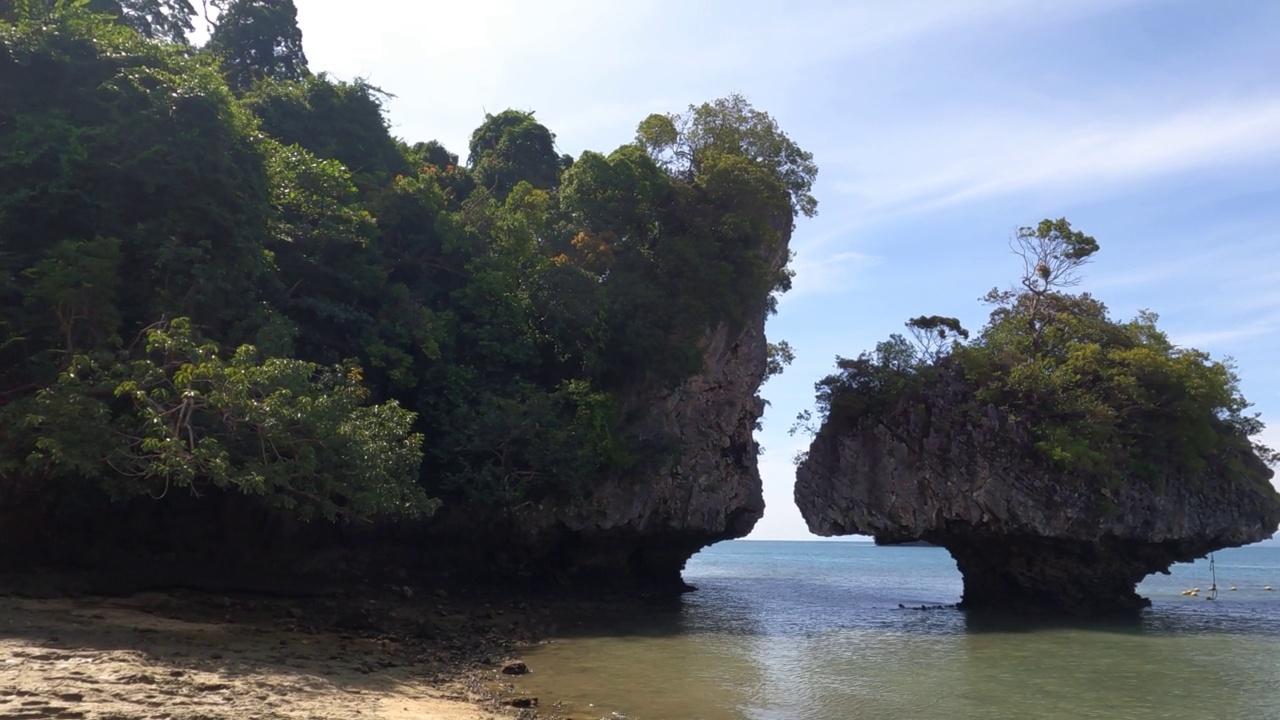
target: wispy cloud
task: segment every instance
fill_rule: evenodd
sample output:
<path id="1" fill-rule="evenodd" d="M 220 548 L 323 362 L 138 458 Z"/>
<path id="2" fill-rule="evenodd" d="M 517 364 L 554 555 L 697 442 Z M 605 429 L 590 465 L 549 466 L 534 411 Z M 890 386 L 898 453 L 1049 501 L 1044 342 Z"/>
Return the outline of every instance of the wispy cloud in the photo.
<path id="1" fill-rule="evenodd" d="M 1280 290 L 1273 289 L 1280 284 L 1280 231 L 1269 223 L 1234 221 L 1227 219 L 1202 232 L 1170 236 L 1124 238 L 1123 243 L 1137 248 L 1130 250 L 1131 261 L 1119 267 L 1109 269 L 1102 263 L 1088 281 L 1088 290 L 1121 289 L 1163 284 L 1176 281 L 1180 288 L 1207 284 L 1234 291 L 1233 307 L 1237 302 L 1245 302 L 1255 307 L 1280 307 Z"/>
<path id="2" fill-rule="evenodd" d="M 1280 347 L 1280 236 L 1270 220 L 1264 223 L 1228 220 L 1204 230 L 1181 235 L 1118 239 L 1121 254 L 1116 270 L 1087 280 L 1084 288 L 1094 293 L 1101 290 L 1127 307 L 1147 307 L 1153 298 L 1173 341 L 1183 347 L 1196 347 L 1217 353 L 1236 352 L 1246 348 Z"/>
<path id="3" fill-rule="evenodd" d="M 844 251 L 823 255 L 816 253 L 802 252 L 791 266 L 796 273 L 791 291 L 782 296 L 782 302 L 809 295 L 845 290 L 858 273 L 877 264 L 877 258 L 857 251 Z"/>
<path id="4" fill-rule="evenodd" d="M 868 210 L 884 214 L 919 212 L 1002 195 L 1040 191 L 1074 195 L 1116 191 L 1118 187 L 1172 174 L 1209 168 L 1270 163 L 1280 160 L 1280 99 L 1269 97 L 1239 100 L 1210 107 L 1183 108 L 1161 115 L 1093 121 L 1087 116 L 1048 120 L 1032 115 L 983 115 L 966 118 L 947 118 L 934 124 L 903 129 L 895 137 L 877 140 L 879 151 L 859 159 L 869 167 L 831 189 Z"/>
<path id="5" fill-rule="evenodd" d="M 1179 346 L 1200 348 L 1229 347 L 1247 339 L 1270 335 L 1280 332 L 1280 317 L 1275 315 L 1233 326 L 1170 334 L 1170 339 Z"/>
<path id="6" fill-rule="evenodd" d="M 603 3 L 592 0 L 493 0 L 481 3 L 409 3 L 393 0 L 369 0 L 358 14 L 340 0 L 309 0 L 298 8 L 311 66 L 345 78 L 362 76 L 398 96 L 392 103 L 395 127 L 412 139 L 435 137 L 460 150 L 484 112 L 512 107 L 532 109 L 573 149 L 628 140 L 636 123 L 650 112 L 674 110 L 737 90 L 750 94 L 815 82 L 808 69 L 851 58 L 873 75 L 877 65 L 865 58 L 885 49 L 988 28 L 1047 24 L 1128 4 L 1136 0 L 1080 0 L 1051 7 L 1035 0 L 903 0 L 899 2 L 798 0 L 782 11 L 778 3 L 752 0 L 731 4 L 659 0 L 643 3 Z"/>

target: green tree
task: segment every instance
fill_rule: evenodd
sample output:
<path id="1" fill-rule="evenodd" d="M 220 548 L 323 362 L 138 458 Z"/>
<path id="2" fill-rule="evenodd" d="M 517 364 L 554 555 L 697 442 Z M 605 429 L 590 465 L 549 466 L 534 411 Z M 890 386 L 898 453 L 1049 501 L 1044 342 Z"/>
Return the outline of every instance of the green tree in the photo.
<path id="1" fill-rule="evenodd" d="M 584 152 L 564 174 L 559 194 L 562 211 L 567 215 L 566 221 L 581 232 L 606 234 L 611 244 L 635 245 L 644 248 L 651 247 L 661 230 L 664 209 L 670 206 L 673 199 L 672 179 L 648 156 L 638 146 L 626 145 L 607 156 L 591 151 Z"/>
<path id="2" fill-rule="evenodd" d="M 555 136 L 547 128 L 536 121 L 533 113 L 509 109 L 495 115 L 486 114 L 484 123 L 473 132 L 470 143 L 469 165 L 481 187 L 487 188 L 500 201 L 521 181 L 529 182 L 536 189 L 551 189 L 558 185 L 561 166 L 555 147 Z"/>
<path id="3" fill-rule="evenodd" d="M 430 511 L 429 496 L 506 511 L 531 501 L 572 503 L 594 484 L 668 457 L 678 446 L 637 429 L 636 396 L 680 383 L 703 367 L 707 334 L 744 328 L 788 285 L 786 242 L 796 210 L 787 174 L 789 142 L 767 115 L 732 101 L 684 128 L 699 135 L 696 168 L 665 167 L 638 143 L 572 160 L 556 154 L 554 136 L 528 113 L 510 111 L 488 117 L 472 138 L 470 170 L 438 143 L 408 144 L 390 136 L 378 88 L 307 74 L 291 3 L 240 0 L 223 4 L 209 53 L 151 40 L 100 12 L 28 2 L 30 19 L 0 27 L 0 266 L 0 483 L 29 484 L 54 503 L 64 488 L 89 504 L 100 501 L 87 479 L 121 497 L 170 491 L 244 492 L 303 517 L 357 517 Z M 167 0 L 128 1 L 141 14 L 182 9 Z M 767 371 L 779 370 L 791 353 L 782 343 L 772 347 Z"/>
<path id="4" fill-rule="evenodd" d="M 793 349 L 785 340 L 777 343 L 767 343 L 767 354 L 766 379 L 782 373 L 787 366 L 794 362 L 795 356 Z"/>
<path id="5" fill-rule="evenodd" d="M 146 37 L 181 44 L 188 43 L 188 36 L 194 29 L 193 20 L 196 15 L 196 10 L 190 0 L 90 0 L 88 8 L 116 16 L 123 24 L 136 30 Z"/>
<path id="6" fill-rule="evenodd" d="M 1157 315 L 1145 311 L 1129 322 L 1112 321 L 1105 305 L 1086 293 L 1073 295 L 1060 290 L 1080 282 L 1076 271 L 1098 251 L 1098 242 L 1059 219 L 1019 229 L 1014 248 L 1024 263 L 1019 291 L 993 291 L 984 299 L 996 305 L 985 328 L 971 341 L 953 318 L 923 315 L 907 323 L 922 345 L 922 355 L 899 335 L 855 360 L 838 360 L 839 372 L 819 382 L 818 409 L 829 421 L 845 427 L 869 422 L 945 380 L 953 388 L 967 388 L 968 396 L 954 410 L 958 422 L 993 405 L 1031 432 L 1035 449 L 1047 465 L 1063 472 L 1108 483 L 1132 479 L 1160 483 L 1174 477 L 1190 483 L 1244 468 L 1239 456 L 1248 452 L 1274 463 L 1277 454 L 1250 439 L 1264 428 L 1257 414 L 1250 414 L 1231 362 L 1213 360 L 1206 352 L 1174 346 L 1157 326 Z"/>
<path id="7" fill-rule="evenodd" d="M 244 345 L 230 359 L 221 358 L 216 345 L 196 343 L 184 318 L 148 331 L 144 357 L 123 361 L 107 357 L 77 356 L 56 382 L 19 407 L 27 412 L 8 442 L 27 451 L 23 472 L 55 480 L 69 475 L 97 479 L 116 498 L 144 494 L 160 497 L 175 488 L 198 494 L 211 489 L 230 489 L 255 496 L 304 518 L 352 519 L 383 515 L 419 515 L 436 507 L 416 483 L 422 437 L 410 432 L 413 416 L 392 402 L 369 406 L 357 367 L 321 369 L 313 364 L 280 358 L 261 360 L 253 347 Z"/>
<path id="8" fill-rule="evenodd" d="M 947 352 L 952 344 L 969 338 L 969 332 L 962 327 L 957 318 L 933 315 L 935 316 L 919 316 L 908 321 L 906 325 L 925 359 L 934 360 Z"/>
<path id="9" fill-rule="evenodd" d="M 386 186 L 395 176 L 412 173 L 413 169 L 400 145 L 390 136 L 387 122 L 383 114 L 383 99 L 387 96 L 381 90 L 361 80 L 348 83 L 334 80 L 323 73 L 294 81 L 263 78 L 243 98 L 243 104 L 260 119 L 262 130 L 283 145 L 299 145 L 322 159 L 340 161 L 348 170 L 357 188 L 365 194 Z"/>
<path id="10" fill-rule="evenodd" d="M 187 43 L 187 36 L 194 28 L 192 21 L 196 11 L 189 0 L 0 0 L 0 19 L 13 23 L 48 17 L 70 11 L 84 10 L 109 16 L 124 26 L 132 28 L 146 37 L 182 44 Z"/>
<path id="11" fill-rule="evenodd" d="M 449 152 L 444 146 L 437 141 L 433 140 L 426 142 L 418 142 L 411 146 L 408 154 L 419 163 L 433 166 L 440 170 L 458 166 L 459 160 L 457 154 Z"/>
<path id="12" fill-rule="evenodd" d="M 1097 240 L 1073 229 L 1064 217 L 1057 220 L 1044 219 L 1034 227 L 1020 227 L 1010 244 L 1012 251 L 1022 260 L 1023 270 L 1019 281 L 1022 291 L 993 289 L 983 298 L 988 303 L 1006 306 L 1015 300 L 1024 307 L 1027 329 L 1034 351 L 1038 348 L 1046 320 L 1045 299 L 1051 294 L 1076 285 L 1080 282 L 1078 271 L 1100 249 Z"/>
<path id="13" fill-rule="evenodd" d="M 808 205 L 801 195 L 794 201 L 787 183 L 793 179 L 796 192 L 806 195 L 815 172 L 808 155 L 794 145 L 767 114 L 753 109 L 739 95 L 690 109 L 688 116 L 651 116 L 639 125 L 637 141 L 607 155 L 587 151 L 563 174 L 559 195 L 561 219 L 549 243 L 564 261 L 598 276 L 604 288 L 608 335 L 603 381 L 607 387 L 627 388 L 653 381 L 669 384 L 681 381 L 702 366 L 699 344 L 708 330 L 722 323 L 738 329 L 754 314 L 774 308 L 774 294 L 790 288 L 786 243 L 797 207 Z"/>
<path id="14" fill-rule="evenodd" d="M 271 181 L 272 220 L 261 242 L 271 253 L 274 266 L 271 281 L 262 281 L 263 298 L 296 328 L 296 351 L 306 358 L 332 364 L 360 355 L 365 333 L 373 323 L 373 298 L 384 289 L 385 276 L 368 247 L 375 233 L 374 219 L 356 201 L 356 191 L 346 167 L 336 161 L 320 159 L 298 146 L 283 147 L 268 141 L 263 144 L 267 157 L 266 167 Z"/>
<path id="15" fill-rule="evenodd" d="M 220 12 L 206 48 L 222 59 L 228 83 L 240 92 L 248 89 L 257 81 L 265 78 L 280 80 L 301 80 L 309 75 L 308 64 L 302 47 L 302 34 L 297 22 L 297 11 L 293 0 L 213 0 L 213 4 Z"/>
<path id="16" fill-rule="evenodd" d="M 100 16 L 73 9 L 37 26 L 0 26 L 0 145 L 11 150 L 0 155 L 0 266 L 8 301 L 0 309 L 5 336 L 0 343 L 0 392 L 28 392 L 54 379 L 70 355 L 132 343 L 142 329 L 163 317 L 188 316 L 208 332 L 236 343 L 252 337 L 262 279 L 270 269 L 261 244 L 272 213 L 263 156 L 253 118 L 236 105 L 217 71 L 175 46 L 148 41 Z"/>
<path id="17" fill-rule="evenodd" d="M 723 154 L 736 156 L 767 167 L 790 194 L 794 212 L 811 218 L 817 213 L 817 202 L 810 192 L 818 171 L 811 154 L 803 150 L 780 130 L 775 120 L 765 113 L 756 109 L 739 93 L 708 103 L 690 107 L 686 113 L 650 116 L 639 125 L 636 141 L 666 168 L 679 175 L 694 177 L 707 171 L 707 165 Z"/>
<path id="18" fill-rule="evenodd" d="M 1056 466 L 1116 477 L 1125 475 L 1158 478 L 1171 473 L 1169 468 L 1196 477 L 1208 464 L 1230 452 L 1252 448 L 1248 436 L 1258 429 L 1255 416 L 1244 415 L 1248 407 L 1231 366 L 1195 349 L 1175 347 L 1156 326 L 1156 314 L 1145 312 L 1125 324 L 1111 320 L 1104 305 L 1090 296 L 1050 293 L 1037 296 L 1027 293 L 993 312 L 990 322 L 973 345 L 957 351 L 957 359 L 977 391 L 977 401 L 994 403 L 1033 429 L 1040 452 Z M 1026 319 L 1034 312 L 1039 316 L 1034 326 Z M 1255 448 L 1265 456 L 1267 448 Z"/>

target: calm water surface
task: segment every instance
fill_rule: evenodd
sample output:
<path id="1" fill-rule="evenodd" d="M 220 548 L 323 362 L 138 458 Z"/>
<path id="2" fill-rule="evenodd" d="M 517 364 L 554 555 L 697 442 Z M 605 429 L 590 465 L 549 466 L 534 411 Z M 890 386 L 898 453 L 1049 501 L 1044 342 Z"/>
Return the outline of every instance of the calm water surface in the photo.
<path id="1" fill-rule="evenodd" d="M 544 698 L 565 700 L 561 713 L 572 718 L 751 720 L 857 720 L 1081 718 L 1280 718 L 1280 547 L 1249 547 L 1216 553 L 1219 600 L 1183 597 L 1181 590 L 1210 586 L 1208 561 L 1176 566 L 1171 576 L 1152 576 L 1138 588 L 1155 603 L 1139 620 L 1126 622 L 1054 622 L 1019 619 L 974 619 L 955 609 L 903 610 L 899 606 L 955 604 L 961 594 L 961 578 L 945 549 L 877 547 L 864 543 L 737 542 L 719 544 L 691 559 L 684 577 L 700 589 L 670 607 L 596 627 L 565 628 L 564 636 L 524 654 L 533 672 L 518 681 L 520 687 Z"/>

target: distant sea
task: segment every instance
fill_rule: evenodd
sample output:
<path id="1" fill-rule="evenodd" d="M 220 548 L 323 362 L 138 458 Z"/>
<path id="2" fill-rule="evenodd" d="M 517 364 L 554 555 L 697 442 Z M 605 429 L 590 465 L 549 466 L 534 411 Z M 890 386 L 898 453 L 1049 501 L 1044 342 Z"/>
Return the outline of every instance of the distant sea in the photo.
<path id="1" fill-rule="evenodd" d="M 960 600 L 961 576 L 944 548 L 880 547 L 864 543 L 734 541 L 713 546 L 690 560 L 684 578 L 699 588 L 673 606 L 657 607 L 628 618 L 565 628 L 563 636 L 524 655 L 532 671 L 518 685 L 547 701 L 561 700 L 560 716 L 577 719 L 682 720 L 897 720 L 1156 719 L 1183 718 L 1280 719 L 1280 546 L 1254 546 L 1215 553 L 1219 599 L 1204 599 L 1211 581 L 1208 561 L 1174 566 L 1171 576 L 1150 576 L 1138 589 L 1155 604 L 1135 621 L 1088 621 L 970 617 L 955 608 L 920 610 L 919 606 L 948 606 Z M 1180 594 L 1199 586 L 1200 598 Z"/>

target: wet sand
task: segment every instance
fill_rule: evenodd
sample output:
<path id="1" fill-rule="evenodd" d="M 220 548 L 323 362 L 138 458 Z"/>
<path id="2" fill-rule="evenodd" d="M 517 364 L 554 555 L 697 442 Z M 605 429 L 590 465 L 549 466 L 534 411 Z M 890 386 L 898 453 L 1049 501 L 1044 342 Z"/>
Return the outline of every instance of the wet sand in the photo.
<path id="1" fill-rule="evenodd" d="M 295 599 L 182 592 L 146 593 L 123 597 L 23 597 L 0 594 L 0 718 L 111 720 L 211 720 L 261 718 L 356 718 L 466 720 L 534 715 L 534 710 L 515 708 L 512 703 L 529 704 L 500 670 L 520 653 L 518 648 L 550 630 L 549 612 L 519 600 L 453 596 L 443 591 L 417 593 L 407 588 L 393 588 L 376 595 Z"/>

